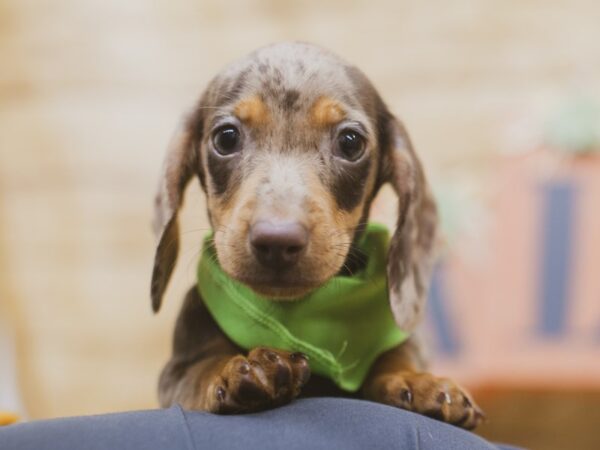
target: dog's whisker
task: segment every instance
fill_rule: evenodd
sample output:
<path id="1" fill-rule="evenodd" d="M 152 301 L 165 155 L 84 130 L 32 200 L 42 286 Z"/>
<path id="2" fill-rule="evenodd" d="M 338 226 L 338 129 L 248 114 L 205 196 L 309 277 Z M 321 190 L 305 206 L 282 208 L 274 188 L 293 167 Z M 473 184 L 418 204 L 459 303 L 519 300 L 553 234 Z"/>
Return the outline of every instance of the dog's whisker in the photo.
<path id="1" fill-rule="evenodd" d="M 196 109 L 203 110 L 223 110 L 223 108 L 221 107 L 202 106 L 201 106 L 197 106 Z"/>
<path id="2" fill-rule="evenodd" d="M 200 228 L 196 229 L 190 229 L 183 231 L 180 232 L 180 235 L 186 235 L 194 233 L 209 232 L 213 229 L 210 228 Z"/>
<path id="3" fill-rule="evenodd" d="M 191 249 L 186 249 L 182 255 L 182 259 L 187 257 L 186 262 L 184 265 L 185 274 L 192 270 L 191 266 L 195 261 L 196 263 L 198 259 L 201 254 L 201 249 L 195 248 Z"/>

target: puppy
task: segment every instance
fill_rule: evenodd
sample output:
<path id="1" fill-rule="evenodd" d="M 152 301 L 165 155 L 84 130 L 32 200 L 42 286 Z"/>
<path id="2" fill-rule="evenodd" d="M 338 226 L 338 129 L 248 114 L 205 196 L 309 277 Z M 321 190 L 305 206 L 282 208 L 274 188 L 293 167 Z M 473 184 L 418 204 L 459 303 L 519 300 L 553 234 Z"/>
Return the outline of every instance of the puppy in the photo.
<path id="1" fill-rule="evenodd" d="M 151 287 L 152 307 L 157 312 L 178 254 L 178 213 L 187 183 L 196 175 L 207 198 L 208 216 L 214 232 L 209 244 L 221 270 L 233 280 L 276 305 L 295 304 L 331 280 L 363 269 L 365 262 L 357 248 L 365 230 L 371 204 L 381 185 L 390 182 L 398 198 L 397 227 L 388 245 L 386 307 L 407 337 L 393 347 L 374 356 L 357 389 L 344 389 L 336 381 L 318 374 L 309 377 L 312 362 L 295 348 L 271 348 L 268 342 L 253 348 L 242 348 L 222 330 L 201 297 L 202 286 L 192 288 L 185 299 L 176 324 L 171 358 L 160 376 L 158 397 L 163 408 L 178 402 L 185 408 L 221 413 L 252 412 L 285 404 L 298 396 L 321 395 L 357 396 L 419 413 L 471 430 L 481 422 L 484 416 L 468 394 L 452 381 L 428 374 L 414 332 L 422 317 L 434 254 L 437 220 L 436 208 L 419 161 L 403 126 L 393 115 L 362 72 L 326 50 L 305 43 L 282 43 L 263 48 L 229 66 L 213 79 L 174 137 L 166 158 L 155 206 L 155 230 L 158 240 Z M 371 324 L 374 334 L 379 324 Z"/>

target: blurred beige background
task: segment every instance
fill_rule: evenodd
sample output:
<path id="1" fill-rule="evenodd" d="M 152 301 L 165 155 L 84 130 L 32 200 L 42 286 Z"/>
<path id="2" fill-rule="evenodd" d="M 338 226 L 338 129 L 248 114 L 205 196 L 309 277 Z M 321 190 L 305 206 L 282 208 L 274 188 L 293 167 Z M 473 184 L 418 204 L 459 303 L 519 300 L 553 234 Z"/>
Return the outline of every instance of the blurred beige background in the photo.
<path id="1" fill-rule="evenodd" d="M 171 330 L 183 291 L 192 283 L 200 239 L 206 229 L 203 201 L 196 186 L 190 190 L 184 213 L 182 254 L 161 315 L 152 316 L 148 291 L 154 244 L 149 225 L 155 184 L 165 146 L 180 115 L 190 106 L 208 81 L 224 64 L 262 45 L 285 39 L 307 40 L 329 47 L 364 69 L 395 112 L 403 118 L 436 184 L 441 186 L 448 173 L 466 173 L 475 178 L 491 168 L 486 163 L 492 153 L 520 146 L 519 135 L 527 143 L 527 131 L 510 134 L 511 124 L 554 106 L 569 92 L 600 92 L 600 3 L 594 0 L 399 1 L 395 0 L 345 1 L 282 1 L 0 0 L 0 318 L 4 334 L 16 339 L 18 380 L 27 416 L 37 418 L 156 407 L 155 385 L 159 371 L 167 357 Z"/>

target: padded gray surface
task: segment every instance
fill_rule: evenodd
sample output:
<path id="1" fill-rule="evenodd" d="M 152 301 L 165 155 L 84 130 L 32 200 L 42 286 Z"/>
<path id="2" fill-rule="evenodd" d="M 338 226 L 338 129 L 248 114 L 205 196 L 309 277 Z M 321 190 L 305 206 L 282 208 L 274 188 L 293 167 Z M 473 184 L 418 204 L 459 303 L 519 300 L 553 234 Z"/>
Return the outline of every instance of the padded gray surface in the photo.
<path id="1" fill-rule="evenodd" d="M 486 450 L 511 448 L 493 445 L 468 432 L 415 414 L 371 402 L 347 399 L 317 398 L 298 400 L 287 406 L 255 414 L 228 416 L 219 416 L 205 413 L 184 411 L 178 406 L 167 409 L 59 419 L 19 424 L 0 429 L 0 450 L 120 450 L 144 450 L 167 449 L 173 450 L 216 449 L 284 449 L 288 450 L 327 449 L 400 449 Z"/>

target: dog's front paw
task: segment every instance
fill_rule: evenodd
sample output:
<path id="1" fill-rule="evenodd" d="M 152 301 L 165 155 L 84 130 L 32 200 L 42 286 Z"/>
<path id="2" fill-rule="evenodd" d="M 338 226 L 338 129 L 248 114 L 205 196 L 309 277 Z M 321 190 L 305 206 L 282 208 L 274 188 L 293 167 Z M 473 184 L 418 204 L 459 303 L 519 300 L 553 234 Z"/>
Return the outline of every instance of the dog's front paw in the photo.
<path id="1" fill-rule="evenodd" d="M 470 430 L 476 428 L 485 418 L 483 412 L 474 402 L 469 394 L 449 379 L 439 378 L 427 373 L 402 372 L 397 374 L 384 376 L 379 379 L 379 385 L 375 391 L 376 401 L 411 411 Z"/>
<path id="2" fill-rule="evenodd" d="M 239 355 L 229 360 L 223 368 L 215 381 L 211 384 L 208 395 L 212 397 L 209 402 L 209 411 L 221 414 L 252 412 L 271 408 L 288 403 L 297 396 L 310 377 L 310 371 L 307 357 L 301 353 L 294 353 L 262 347 L 251 350 L 247 357 Z"/>

